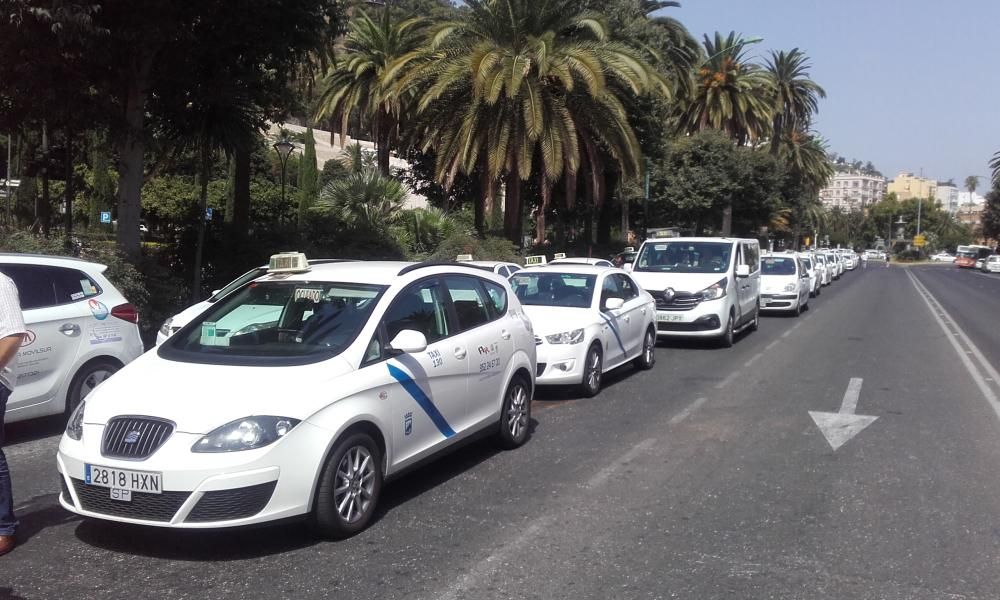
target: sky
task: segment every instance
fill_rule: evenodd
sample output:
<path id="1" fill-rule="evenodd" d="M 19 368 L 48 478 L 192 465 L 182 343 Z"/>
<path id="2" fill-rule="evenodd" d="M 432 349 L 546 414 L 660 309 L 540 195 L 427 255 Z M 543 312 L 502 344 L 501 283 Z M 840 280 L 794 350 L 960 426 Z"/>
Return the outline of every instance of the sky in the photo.
<path id="1" fill-rule="evenodd" d="M 680 20 L 699 41 L 707 33 L 737 31 L 747 38 L 762 37 L 763 41 L 751 47 L 751 54 L 763 61 L 772 50 L 800 48 L 812 58 L 812 78 L 827 90 L 813 127 L 828 141 L 829 150 L 851 159 L 870 161 L 890 180 L 901 170 L 944 181 L 952 178 L 961 187 L 967 175 L 989 175 L 988 161 L 1000 148 L 1000 44 L 996 31 L 1000 23 L 1000 1 L 984 0 L 681 0 L 681 7 L 662 11 Z M 980 180 L 980 192 L 987 184 Z"/>

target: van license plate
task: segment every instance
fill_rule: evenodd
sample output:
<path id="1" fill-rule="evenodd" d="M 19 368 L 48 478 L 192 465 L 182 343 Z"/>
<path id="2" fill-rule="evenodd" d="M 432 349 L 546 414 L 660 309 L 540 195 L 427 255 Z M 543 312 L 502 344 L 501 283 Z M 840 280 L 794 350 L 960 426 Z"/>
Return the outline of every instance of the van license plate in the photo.
<path id="1" fill-rule="evenodd" d="M 660 322 L 680 322 L 684 320 L 682 315 L 674 314 L 658 314 L 656 319 Z"/>

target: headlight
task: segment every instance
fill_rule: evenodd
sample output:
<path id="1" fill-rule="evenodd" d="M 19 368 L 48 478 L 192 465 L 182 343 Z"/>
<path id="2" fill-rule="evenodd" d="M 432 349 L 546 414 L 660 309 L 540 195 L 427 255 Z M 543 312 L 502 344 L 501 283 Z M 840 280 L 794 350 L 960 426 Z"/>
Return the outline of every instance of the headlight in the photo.
<path id="1" fill-rule="evenodd" d="M 85 405 L 85 401 L 82 401 L 73 412 L 70 418 L 65 431 L 66 435 L 70 438 L 77 441 L 81 440 L 83 433 L 83 428 Z"/>
<path id="2" fill-rule="evenodd" d="M 201 438 L 192 448 L 192 452 L 230 452 L 256 449 L 269 445 L 284 436 L 301 421 L 285 417 L 271 416 L 253 416 L 234 421 L 220 427 Z"/>
<path id="3" fill-rule="evenodd" d="M 783 291 L 788 292 L 792 292 L 796 291 L 798 285 L 790 283 L 784 286 Z"/>
<path id="4" fill-rule="evenodd" d="M 161 326 L 159 332 L 168 338 L 171 334 L 172 317 L 166 320 Z"/>
<path id="5" fill-rule="evenodd" d="M 724 278 L 700 292 L 702 296 L 703 300 L 713 300 L 721 298 L 725 296 L 728 283 L 728 278 Z"/>
<path id="6" fill-rule="evenodd" d="M 582 342 L 584 338 L 584 329 L 581 328 L 570 331 L 545 336 L 547 342 L 551 344 L 577 344 Z"/>

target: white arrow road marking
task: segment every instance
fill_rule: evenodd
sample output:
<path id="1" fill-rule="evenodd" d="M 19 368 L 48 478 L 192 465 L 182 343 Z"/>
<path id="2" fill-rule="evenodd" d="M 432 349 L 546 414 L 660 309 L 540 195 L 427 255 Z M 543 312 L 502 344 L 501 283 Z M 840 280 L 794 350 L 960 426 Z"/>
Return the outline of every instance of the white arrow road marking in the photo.
<path id="1" fill-rule="evenodd" d="M 834 451 L 838 449 L 855 436 L 874 422 L 879 417 L 859 415 L 854 414 L 856 410 L 863 382 L 863 378 L 852 378 L 844 395 L 840 411 L 836 413 L 809 411 L 810 415 Z"/>

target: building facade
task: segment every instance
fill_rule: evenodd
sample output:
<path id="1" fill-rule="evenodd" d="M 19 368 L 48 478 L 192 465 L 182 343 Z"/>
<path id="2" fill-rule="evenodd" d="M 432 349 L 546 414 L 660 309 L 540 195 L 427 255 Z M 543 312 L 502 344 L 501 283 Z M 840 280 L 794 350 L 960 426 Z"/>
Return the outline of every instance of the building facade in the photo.
<path id="1" fill-rule="evenodd" d="M 900 172 L 893 181 L 888 184 L 887 189 L 888 193 L 895 193 L 897 197 L 900 201 L 915 198 L 936 198 L 937 181 L 922 177 L 914 176 L 912 173 Z"/>
<path id="2" fill-rule="evenodd" d="M 882 199 L 886 192 L 886 178 L 876 175 L 865 174 L 858 172 L 838 172 L 834 176 L 829 185 L 821 190 L 819 196 L 823 204 L 827 209 L 838 208 L 845 210 L 858 210 L 863 209 Z"/>
<path id="3" fill-rule="evenodd" d="M 953 215 L 957 213 L 960 205 L 959 200 L 959 189 L 954 185 L 949 182 L 940 182 L 937 184 L 935 197 L 941 209 Z"/>

